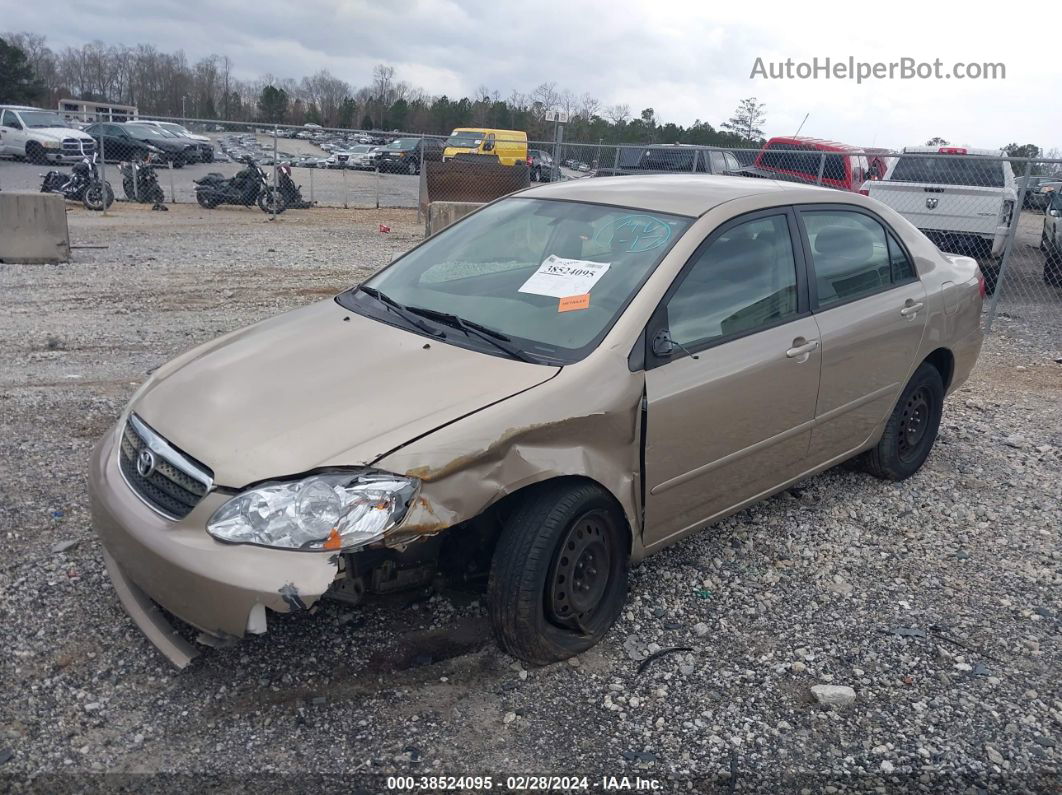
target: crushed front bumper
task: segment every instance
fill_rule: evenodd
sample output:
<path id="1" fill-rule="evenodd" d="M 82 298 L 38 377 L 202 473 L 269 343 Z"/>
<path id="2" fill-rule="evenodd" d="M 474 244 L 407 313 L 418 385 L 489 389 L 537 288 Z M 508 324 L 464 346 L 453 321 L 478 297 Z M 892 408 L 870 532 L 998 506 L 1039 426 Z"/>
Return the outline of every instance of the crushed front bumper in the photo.
<path id="1" fill-rule="evenodd" d="M 337 576 L 338 562 L 335 553 L 290 551 L 219 542 L 205 531 L 207 519 L 229 496 L 212 491 L 186 518 L 174 522 L 153 511 L 130 489 L 119 471 L 116 449 L 121 423 L 101 440 L 91 455 L 89 487 L 93 525 L 104 546 L 107 567 L 117 594 L 129 615 L 153 644 L 178 667 L 185 667 L 196 654 L 195 648 L 176 633 L 152 601 L 207 635 L 203 640 L 214 641 L 243 637 L 247 632 L 260 633 L 266 630 L 266 608 L 280 613 L 307 609 L 319 599 Z"/>

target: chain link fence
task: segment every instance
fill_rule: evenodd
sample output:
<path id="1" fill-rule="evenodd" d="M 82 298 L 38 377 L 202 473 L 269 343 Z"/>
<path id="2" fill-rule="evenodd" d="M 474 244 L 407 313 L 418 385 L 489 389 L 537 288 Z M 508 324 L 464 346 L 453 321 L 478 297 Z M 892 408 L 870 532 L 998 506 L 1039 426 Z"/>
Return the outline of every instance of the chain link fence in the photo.
<path id="1" fill-rule="evenodd" d="M 761 148 L 731 149 L 679 144 L 576 143 L 564 141 L 559 125 L 553 141 L 529 141 L 522 132 L 461 128 L 448 136 L 157 117 L 134 120 L 70 119 L 82 128 L 81 140 L 63 140 L 61 149 L 44 150 L 25 142 L 25 160 L 0 160 L 0 190 L 39 190 L 42 185 L 42 166 L 62 172 L 51 182 L 53 189 L 67 178 L 67 168 L 86 156 L 96 159 L 99 178 L 111 184 L 116 200 L 105 212 L 121 213 L 128 204 L 149 204 L 159 210 L 172 203 L 196 203 L 208 210 L 227 204 L 256 208 L 271 215 L 316 207 L 415 209 L 427 220 L 432 206 L 447 202 L 474 206 L 535 184 L 649 173 L 686 173 L 788 181 L 865 194 L 895 209 L 945 251 L 977 258 L 989 293 L 988 330 L 1000 313 L 1044 323 L 1062 324 L 1062 160 L 1006 158 L 997 151 L 948 147 L 908 147 L 903 153 L 854 147 L 810 139 L 773 139 Z M 854 235 L 849 252 L 854 270 L 884 256 L 881 242 Z M 9 128 L 0 125 L 7 147 L 18 146 Z"/>

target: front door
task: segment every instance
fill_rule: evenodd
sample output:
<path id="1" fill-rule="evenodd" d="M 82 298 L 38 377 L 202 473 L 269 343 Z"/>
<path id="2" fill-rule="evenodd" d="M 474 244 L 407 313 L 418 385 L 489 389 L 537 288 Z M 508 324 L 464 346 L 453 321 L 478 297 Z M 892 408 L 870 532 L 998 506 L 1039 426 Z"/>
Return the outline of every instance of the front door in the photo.
<path id="1" fill-rule="evenodd" d="M 662 356 L 648 351 L 646 380 L 645 519 L 644 543 L 650 547 L 704 524 L 725 511 L 773 489 L 804 471 L 819 383 L 820 355 L 818 326 L 808 310 L 802 250 L 792 242 L 798 238 L 795 215 L 784 207 L 736 218 L 713 233 L 689 261 L 655 315 L 649 330 L 649 340 L 670 337 L 672 354 Z"/>

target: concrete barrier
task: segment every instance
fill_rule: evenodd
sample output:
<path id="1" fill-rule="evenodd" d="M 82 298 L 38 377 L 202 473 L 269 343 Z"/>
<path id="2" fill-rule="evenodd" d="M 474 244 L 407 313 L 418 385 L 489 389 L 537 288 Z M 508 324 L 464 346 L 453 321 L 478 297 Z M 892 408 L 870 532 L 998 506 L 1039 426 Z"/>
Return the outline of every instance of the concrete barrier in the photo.
<path id="1" fill-rule="evenodd" d="M 70 261 L 70 246 L 65 201 L 59 195 L 28 192 L 0 191 L 0 262 L 29 264 L 66 262 Z"/>
<path id="2" fill-rule="evenodd" d="M 482 206 L 481 202 L 434 201 L 429 204 L 427 214 L 426 235 L 429 236 L 443 229 Z"/>

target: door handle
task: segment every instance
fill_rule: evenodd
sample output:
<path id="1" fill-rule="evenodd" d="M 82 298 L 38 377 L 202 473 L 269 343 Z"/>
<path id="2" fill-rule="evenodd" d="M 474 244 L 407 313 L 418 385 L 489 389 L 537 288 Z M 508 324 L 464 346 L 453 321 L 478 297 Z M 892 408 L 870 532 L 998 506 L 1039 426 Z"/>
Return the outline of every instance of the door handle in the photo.
<path id="1" fill-rule="evenodd" d="M 914 317 L 924 306 L 924 302 L 909 302 L 900 310 L 900 314 L 904 317 Z"/>
<path id="2" fill-rule="evenodd" d="M 793 341 L 795 345 L 786 351 L 786 357 L 792 359 L 805 357 L 819 347 L 819 340 L 803 341 L 801 337 Z"/>

